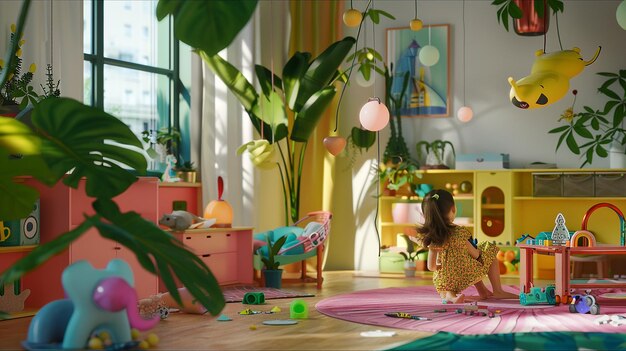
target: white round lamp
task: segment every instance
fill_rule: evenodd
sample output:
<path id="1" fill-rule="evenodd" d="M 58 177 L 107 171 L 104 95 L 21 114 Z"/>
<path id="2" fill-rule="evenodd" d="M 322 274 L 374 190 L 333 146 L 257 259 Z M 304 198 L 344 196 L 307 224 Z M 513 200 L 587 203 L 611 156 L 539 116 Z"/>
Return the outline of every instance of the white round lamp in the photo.
<path id="1" fill-rule="evenodd" d="M 619 25 L 625 30 L 626 30 L 626 0 L 624 0 L 618 5 L 616 13 L 616 18 Z"/>
<path id="2" fill-rule="evenodd" d="M 368 102 L 364 104 L 360 111 L 359 116 L 360 121 L 362 126 L 366 129 L 370 131 L 378 131 L 384 128 L 388 124 L 389 120 L 389 111 L 386 106 L 382 103 L 379 98 L 370 98 Z"/>
<path id="3" fill-rule="evenodd" d="M 470 107 L 466 106 L 462 106 L 457 112 L 457 118 L 462 122 L 466 123 L 470 121 L 473 117 L 473 111 Z"/>
<path id="4" fill-rule="evenodd" d="M 420 49 L 419 54 L 419 61 L 425 66 L 429 67 L 434 65 L 438 62 L 440 57 L 439 50 L 434 46 L 430 45 L 426 45 Z"/>

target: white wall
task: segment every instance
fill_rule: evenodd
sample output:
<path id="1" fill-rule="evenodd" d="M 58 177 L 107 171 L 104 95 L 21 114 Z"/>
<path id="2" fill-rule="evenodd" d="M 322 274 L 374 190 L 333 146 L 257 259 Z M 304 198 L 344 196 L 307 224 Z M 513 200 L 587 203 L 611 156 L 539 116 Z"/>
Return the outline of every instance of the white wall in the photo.
<path id="1" fill-rule="evenodd" d="M 450 24 L 451 55 L 450 76 L 452 106 L 450 118 L 403 118 L 403 134 L 411 152 L 415 156 L 415 143 L 421 140 L 431 141 L 442 138 L 454 143 L 457 153 L 497 152 L 510 154 L 512 167 L 521 168 L 534 161 L 555 163 L 561 168 L 578 168 L 582 161 L 564 148 L 555 153 L 558 136 L 546 132 L 560 125 L 557 121 L 561 113 L 572 104 L 572 94 L 542 109 L 522 110 L 510 104 L 507 77 L 521 78 L 529 74 L 536 50 L 543 48 L 543 37 L 524 37 L 516 35 L 512 28 L 508 33 L 496 20 L 497 7 L 487 0 L 470 0 L 465 2 L 467 104 L 474 109 L 474 119 L 465 125 L 456 119 L 456 110 L 463 105 L 463 1 L 441 1 L 418 0 L 419 16 L 425 24 Z M 578 89 L 577 109 L 587 105 L 597 107 L 604 106 L 603 99 L 595 92 L 604 79 L 594 73 L 605 71 L 615 72 L 619 69 L 626 69 L 626 33 L 616 22 L 615 13 L 620 1 L 565 1 L 565 12 L 559 15 L 560 34 L 563 50 L 578 46 L 585 60 L 591 59 L 598 45 L 603 46 L 599 59 L 570 81 L 570 90 Z M 354 269 L 377 269 L 378 245 L 373 227 L 376 200 L 369 196 L 361 203 L 336 196 L 334 228 L 341 227 L 344 235 L 354 239 Z M 369 96 L 384 97 L 384 81 L 378 78 L 374 88 L 362 88 L 355 84 L 351 85 L 342 104 L 340 128 L 341 135 L 348 136 L 351 128 L 358 125 L 358 112 Z M 375 48 L 385 56 L 386 28 L 407 27 L 414 14 L 414 1 L 378 0 L 373 5 L 394 15 L 396 20 L 383 19 L 375 30 Z M 339 158 L 336 176 L 337 182 L 344 184 L 351 178 L 354 195 L 369 190 L 371 195 L 375 195 L 368 183 L 363 180 L 362 171 L 376 156 L 376 145 L 364 155 L 359 157 L 352 169 L 347 168 L 348 160 Z M 556 29 L 556 22 L 552 16 L 548 34 L 546 52 L 560 51 Z M 340 249 L 331 244 L 327 269 L 350 269 L 333 258 L 333 254 L 341 254 Z M 389 137 L 389 127 L 380 132 L 381 154 Z M 353 0 L 353 6 L 363 12 L 368 2 L 364 0 Z M 601 159 L 593 162 L 594 169 L 608 167 L 608 159 Z M 373 46 L 370 21 L 369 22 L 367 46 Z M 345 35 L 356 36 L 356 29 L 345 28 Z M 345 7 L 350 9 L 350 1 L 346 1 Z"/>

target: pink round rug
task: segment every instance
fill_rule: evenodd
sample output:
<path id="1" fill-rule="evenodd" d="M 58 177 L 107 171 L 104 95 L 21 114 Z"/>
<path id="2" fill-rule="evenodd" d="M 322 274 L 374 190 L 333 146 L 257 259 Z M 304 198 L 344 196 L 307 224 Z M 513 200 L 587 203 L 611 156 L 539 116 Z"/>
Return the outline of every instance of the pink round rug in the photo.
<path id="1" fill-rule="evenodd" d="M 457 308 L 462 308 L 467 304 L 443 304 L 433 286 L 419 286 L 406 288 L 389 288 L 359 291 L 327 298 L 317 303 L 316 307 L 319 312 L 331 317 L 358 323 L 386 327 L 431 332 L 445 331 L 460 334 L 482 334 L 528 332 L 568 331 L 616 333 L 626 333 L 626 325 L 616 327 L 606 324 L 598 324 L 594 321 L 605 314 L 609 315 L 618 314 L 626 315 L 626 305 L 615 305 L 616 300 L 598 298 L 597 302 L 600 306 L 600 315 L 570 313 L 567 305 L 553 306 L 548 305 L 522 306 L 518 300 L 497 300 L 491 299 L 479 302 L 479 305 L 487 306 L 489 310 L 497 312 L 494 318 L 467 315 L 456 313 Z M 429 320 L 419 320 L 388 317 L 384 313 L 403 312 L 431 319 Z M 479 295 L 472 286 L 464 292 L 466 296 Z M 507 285 L 506 290 L 518 294 L 519 288 Z M 445 308 L 446 312 L 434 312 Z M 606 288 L 602 292 L 609 292 Z"/>

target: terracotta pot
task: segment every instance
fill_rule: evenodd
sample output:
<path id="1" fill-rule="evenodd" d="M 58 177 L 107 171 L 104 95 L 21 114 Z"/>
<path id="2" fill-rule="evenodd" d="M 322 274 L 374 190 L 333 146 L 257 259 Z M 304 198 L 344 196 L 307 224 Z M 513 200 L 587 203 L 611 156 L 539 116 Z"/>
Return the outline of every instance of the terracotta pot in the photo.
<path id="1" fill-rule="evenodd" d="M 539 17 L 535 9 L 534 0 L 514 0 L 515 4 L 522 10 L 522 18 L 518 19 L 514 19 L 514 29 L 517 34 L 523 36 L 540 36 L 547 32 L 549 25 L 550 10 L 545 0 L 544 1 L 544 17 Z"/>

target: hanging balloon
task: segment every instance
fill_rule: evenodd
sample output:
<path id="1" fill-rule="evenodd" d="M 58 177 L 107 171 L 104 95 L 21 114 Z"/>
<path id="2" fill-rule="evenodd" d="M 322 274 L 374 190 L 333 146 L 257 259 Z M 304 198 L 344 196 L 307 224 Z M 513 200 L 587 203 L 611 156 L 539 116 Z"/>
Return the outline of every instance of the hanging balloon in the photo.
<path id="1" fill-rule="evenodd" d="M 619 25 L 625 30 L 626 30 L 626 0 L 624 0 L 617 8 L 616 14 L 616 18 Z"/>
<path id="2" fill-rule="evenodd" d="M 323 143 L 326 148 L 333 156 L 337 156 L 338 154 L 342 152 L 345 147 L 347 142 L 346 139 L 340 136 L 329 136 L 323 139 Z"/>
<path id="3" fill-rule="evenodd" d="M 473 111 L 470 107 L 464 106 L 457 111 L 457 118 L 462 122 L 466 123 L 470 121 L 473 117 Z"/>
<path id="4" fill-rule="evenodd" d="M 434 65 L 438 62 L 440 57 L 439 50 L 434 46 L 430 45 L 426 45 L 420 49 L 419 56 L 419 61 L 425 66 L 429 67 Z"/>
<path id="5" fill-rule="evenodd" d="M 378 131 L 384 128 L 388 124 L 389 120 L 389 111 L 385 105 L 381 103 L 379 98 L 370 98 L 366 104 L 364 104 L 360 111 L 359 116 L 360 121 L 362 126 L 366 129 L 372 131 Z"/>

